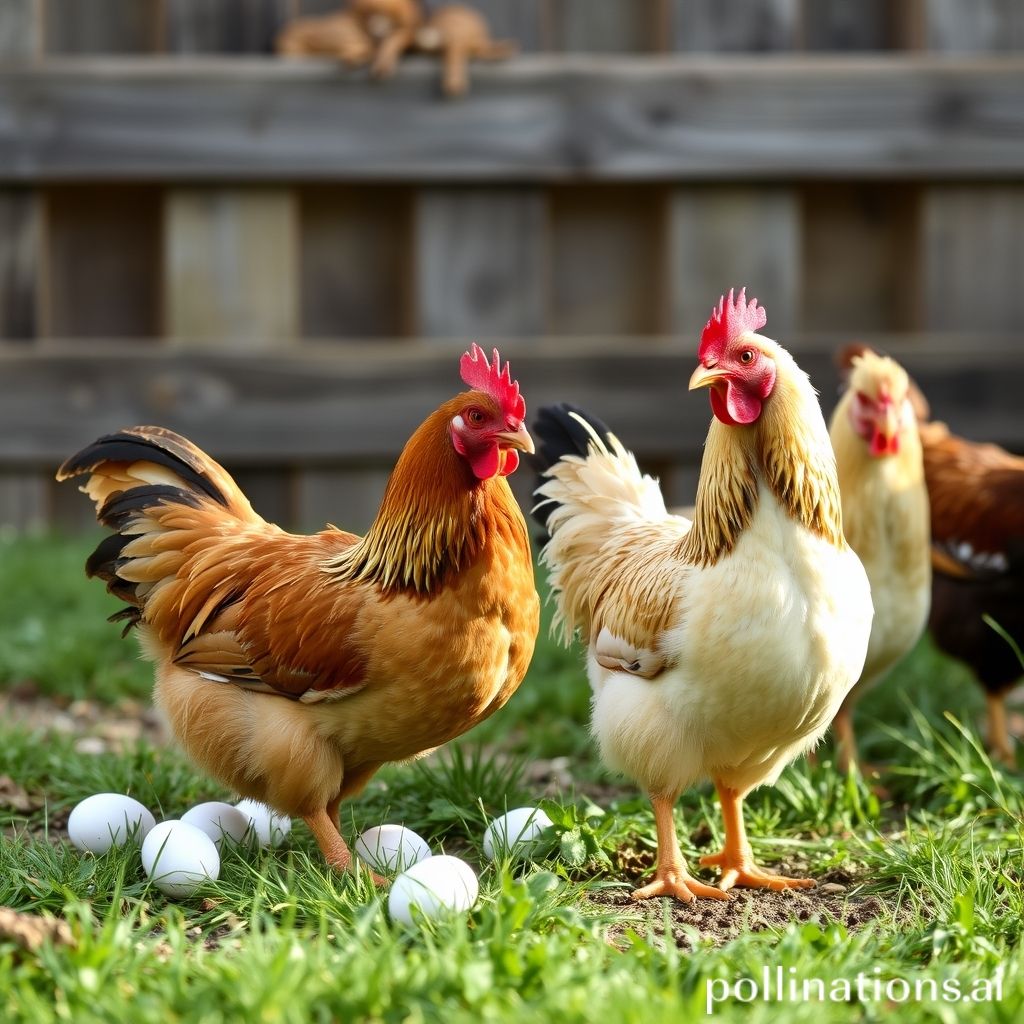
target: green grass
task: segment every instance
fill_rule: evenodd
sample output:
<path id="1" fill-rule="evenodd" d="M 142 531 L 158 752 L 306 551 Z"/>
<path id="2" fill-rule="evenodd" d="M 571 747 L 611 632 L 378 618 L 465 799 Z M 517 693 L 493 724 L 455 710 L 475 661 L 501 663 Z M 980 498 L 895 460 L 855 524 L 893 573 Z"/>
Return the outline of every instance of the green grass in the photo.
<path id="1" fill-rule="evenodd" d="M 364 879 L 330 874 L 300 822 L 279 851 L 234 845 L 224 852 L 221 878 L 190 900 L 170 901 L 149 886 L 131 845 L 101 857 L 82 856 L 46 829 L 80 799 L 99 790 L 130 792 L 164 817 L 177 816 L 198 800 L 228 796 L 171 749 L 139 745 L 120 755 L 76 753 L 74 738 L 0 724 L 0 774 L 47 798 L 45 808 L 15 814 L 0 804 L 0 905 L 63 916 L 73 927 L 75 947 L 47 946 L 31 955 L 0 938 L 0 1020 L 9 1021 L 139 1022 L 318 1021 L 674 1021 L 704 1016 L 709 988 L 781 968 L 784 978 L 819 979 L 827 988 L 864 979 L 973 986 L 1001 973 L 1002 1001 L 984 1008 L 984 1017 L 1009 1022 L 1024 1016 L 1024 959 L 1020 943 L 1024 905 L 1024 796 L 1021 776 L 991 765 L 975 733 L 981 694 L 963 672 L 923 644 L 895 679 L 865 699 L 857 725 L 868 758 L 885 764 L 885 795 L 835 773 L 826 747 L 818 765 L 795 764 L 773 789 L 758 790 L 748 801 L 747 818 L 756 854 L 765 861 L 804 864 L 813 876 L 842 870 L 850 879 L 850 900 L 877 900 L 876 919 L 856 931 L 832 921 L 794 920 L 711 946 L 699 919 L 659 901 L 638 908 L 609 899 L 627 888 L 622 851 L 645 855 L 655 848 L 650 808 L 637 792 L 603 772 L 587 735 L 588 691 L 577 654 L 562 651 L 544 637 L 527 681 L 503 713 L 447 751 L 411 766 L 388 768 L 342 814 L 347 834 L 385 820 L 400 821 L 481 869 L 481 899 L 469 917 L 407 930 L 389 924 L 385 901 Z M 149 668 L 103 619 L 118 605 L 80 575 L 85 543 L 5 538 L 0 543 L 0 687 L 32 680 L 43 693 L 111 701 L 148 692 Z M 528 769 L 537 759 L 567 754 L 580 792 L 562 792 L 544 804 L 556 826 L 532 859 L 486 864 L 480 847 L 484 824 L 495 811 L 539 798 Z M 718 1020 L 833 1022 L 882 1019 L 886 1002 L 742 1003 L 734 999 L 715 1007 Z M 677 815 L 684 852 L 690 859 L 720 838 L 720 815 L 707 787 L 685 794 Z M 900 1021 L 977 1020 L 975 1005 L 926 1000 L 902 1006 Z"/>

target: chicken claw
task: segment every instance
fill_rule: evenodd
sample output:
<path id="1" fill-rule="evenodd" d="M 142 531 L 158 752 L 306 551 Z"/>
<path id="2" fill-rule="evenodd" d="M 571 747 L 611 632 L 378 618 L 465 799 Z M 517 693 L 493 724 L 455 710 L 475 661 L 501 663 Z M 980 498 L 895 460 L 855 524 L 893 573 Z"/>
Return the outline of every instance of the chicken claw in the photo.
<path id="1" fill-rule="evenodd" d="M 692 877 L 682 867 L 676 868 L 668 867 L 663 869 L 659 868 L 655 880 L 651 883 L 631 893 L 632 900 L 640 901 L 655 897 L 674 897 L 685 903 L 691 902 L 700 897 L 727 900 L 731 898 L 726 891 L 700 882 Z"/>
<path id="2" fill-rule="evenodd" d="M 724 848 L 720 853 L 701 857 L 699 863 L 703 866 L 719 867 L 722 873 L 719 882 L 719 888 L 725 891 L 737 886 L 753 888 L 766 888 L 778 891 L 791 888 L 808 888 L 817 885 L 813 879 L 790 878 L 765 871 L 754 864 L 752 850 L 746 835 L 742 814 L 742 794 L 716 778 L 715 783 L 722 809 L 725 834 Z"/>
<path id="3" fill-rule="evenodd" d="M 749 855 L 737 859 L 731 850 L 726 849 L 717 854 L 700 857 L 701 866 L 721 867 L 722 872 L 719 882 L 719 889 L 726 892 L 736 886 L 752 888 L 766 888 L 778 891 L 793 888 L 809 888 L 817 885 L 813 879 L 781 876 L 761 869 L 754 865 Z"/>
<path id="4" fill-rule="evenodd" d="M 639 901 L 660 896 L 674 897 L 686 903 L 692 902 L 697 896 L 721 900 L 730 898 L 725 892 L 697 881 L 688 872 L 680 850 L 673 820 L 674 797 L 651 796 L 658 837 L 658 856 L 655 880 L 632 893 L 632 899 Z"/>

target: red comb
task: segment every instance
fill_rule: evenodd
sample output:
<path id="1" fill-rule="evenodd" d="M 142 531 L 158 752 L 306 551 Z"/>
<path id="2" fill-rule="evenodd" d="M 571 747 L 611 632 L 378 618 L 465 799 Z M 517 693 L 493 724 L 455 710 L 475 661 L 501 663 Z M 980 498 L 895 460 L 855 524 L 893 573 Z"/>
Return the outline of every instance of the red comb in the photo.
<path id="1" fill-rule="evenodd" d="M 745 332 L 755 332 L 766 325 L 766 310 L 758 305 L 756 298 L 746 303 L 745 286 L 734 300 L 734 290 L 730 289 L 727 297 L 723 296 L 702 331 L 697 358 L 701 361 L 720 358 L 724 348 L 734 339 Z"/>
<path id="2" fill-rule="evenodd" d="M 495 399 L 501 405 L 506 417 L 522 421 L 525 417 L 526 409 L 525 402 L 520 393 L 518 382 L 512 380 L 507 362 L 502 368 L 498 349 L 493 349 L 493 363 L 489 364 L 486 355 L 477 344 L 473 343 L 471 349 L 463 355 L 460 364 L 461 377 L 468 386 L 486 393 Z"/>

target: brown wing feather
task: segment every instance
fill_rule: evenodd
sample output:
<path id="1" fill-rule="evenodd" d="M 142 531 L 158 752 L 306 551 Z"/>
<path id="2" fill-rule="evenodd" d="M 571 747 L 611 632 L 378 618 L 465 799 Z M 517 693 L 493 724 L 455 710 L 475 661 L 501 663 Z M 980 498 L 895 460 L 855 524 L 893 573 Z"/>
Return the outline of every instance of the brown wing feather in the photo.
<path id="1" fill-rule="evenodd" d="M 944 423 L 921 424 L 925 469 L 931 507 L 933 540 L 940 544 L 968 543 L 974 551 L 993 553 L 1006 552 L 1010 544 L 1024 536 L 1024 459 L 1012 455 L 996 445 L 975 443 L 951 434 Z"/>

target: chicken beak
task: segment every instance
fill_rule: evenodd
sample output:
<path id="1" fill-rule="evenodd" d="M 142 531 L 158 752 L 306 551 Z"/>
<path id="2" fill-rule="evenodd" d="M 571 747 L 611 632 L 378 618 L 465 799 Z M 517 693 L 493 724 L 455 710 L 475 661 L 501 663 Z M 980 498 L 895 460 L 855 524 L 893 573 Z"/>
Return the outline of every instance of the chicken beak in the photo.
<path id="1" fill-rule="evenodd" d="M 497 439 L 502 446 L 522 451 L 531 455 L 535 453 L 535 447 L 531 436 L 527 430 L 525 424 L 521 424 L 517 430 L 500 432 L 495 435 Z"/>
<path id="2" fill-rule="evenodd" d="M 689 382 L 688 389 L 690 391 L 705 387 L 711 386 L 726 377 L 726 373 L 716 366 L 706 367 L 702 365 L 698 365 L 691 377 Z"/>

